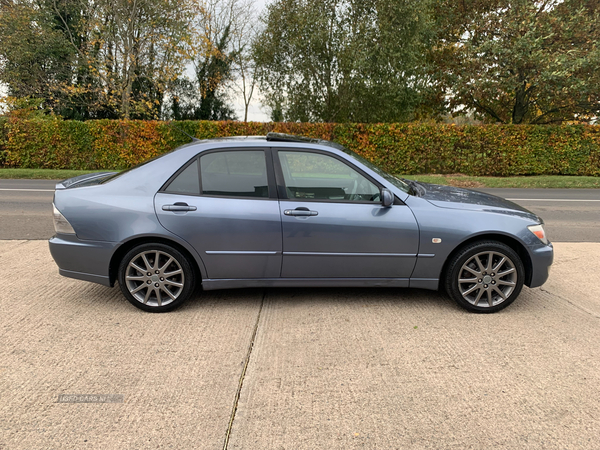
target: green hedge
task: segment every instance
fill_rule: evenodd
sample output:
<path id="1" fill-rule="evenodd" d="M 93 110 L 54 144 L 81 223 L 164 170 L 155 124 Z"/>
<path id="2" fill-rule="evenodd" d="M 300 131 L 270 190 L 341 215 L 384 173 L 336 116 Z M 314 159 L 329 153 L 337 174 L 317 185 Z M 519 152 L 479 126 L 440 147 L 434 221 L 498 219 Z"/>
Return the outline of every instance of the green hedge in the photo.
<path id="1" fill-rule="evenodd" d="M 184 121 L 176 123 L 178 127 L 201 139 L 226 136 L 263 135 L 270 131 L 289 133 L 336 141 L 366 157 L 391 173 L 416 174 L 440 174 L 459 173 L 476 176 L 547 175 L 554 174 L 600 176 L 600 126 L 574 125 L 550 126 L 498 125 L 462 126 L 424 123 L 388 124 L 262 123 Z M 54 120 L 27 120 L 11 118 L 0 118 L 0 167 L 71 169 L 122 169 L 172 149 L 189 141 L 186 136 L 163 121 L 128 121 L 104 120 L 83 122 Z"/>

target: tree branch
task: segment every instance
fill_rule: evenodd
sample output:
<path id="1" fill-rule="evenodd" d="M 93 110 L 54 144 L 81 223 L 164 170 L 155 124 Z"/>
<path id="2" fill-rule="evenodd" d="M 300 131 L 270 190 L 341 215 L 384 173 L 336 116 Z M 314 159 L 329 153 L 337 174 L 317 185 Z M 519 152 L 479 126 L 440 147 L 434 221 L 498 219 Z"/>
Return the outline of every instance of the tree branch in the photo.
<path id="1" fill-rule="evenodd" d="M 541 119 L 551 114 L 558 113 L 561 109 L 565 109 L 565 107 L 557 107 L 546 112 L 535 118 L 535 119 L 530 122 L 532 124 L 539 124 L 541 123 Z M 543 123 L 547 123 L 549 122 L 545 122 Z"/>
<path id="2" fill-rule="evenodd" d="M 504 122 L 495 112 L 495 111 L 481 103 L 471 95 L 471 99 L 474 105 L 490 115 L 494 118 L 499 122 L 504 123 Z"/>
<path id="3" fill-rule="evenodd" d="M 53 9 L 64 25 L 69 37 L 69 41 L 78 54 L 83 57 L 86 61 L 88 65 L 92 65 L 93 60 L 92 62 L 86 53 L 84 53 L 78 45 L 76 45 L 75 40 L 71 31 L 65 19 L 59 10 L 57 5 L 57 1 L 53 0 Z M 102 79 L 102 81 L 108 85 L 108 79 L 99 71 L 97 71 L 98 76 Z"/>

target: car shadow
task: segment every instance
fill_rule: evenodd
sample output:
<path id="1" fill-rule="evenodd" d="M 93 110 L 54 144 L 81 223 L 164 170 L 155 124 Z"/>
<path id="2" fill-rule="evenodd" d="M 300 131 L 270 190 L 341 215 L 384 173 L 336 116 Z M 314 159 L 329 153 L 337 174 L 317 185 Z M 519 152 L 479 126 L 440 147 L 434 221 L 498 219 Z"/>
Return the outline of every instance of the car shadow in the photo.
<path id="1" fill-rule="evenodd" d="M 200 312 L 208 307 L 224 309 L 235 308 L 247 308 L 251 310 L 259 306 L 263 301 L 263 305 L 271 305 L 297 307 L 308 306 L 313 307 L 321 305 L 335 307 L 342 305 L 353 307 L 392 307 L 398 311 L 407 310 L 425 309 L 472 315 L 457 304 L 444 293 L 429 290 L 410 288 L 246 288 L 240 289 L 205 291 L 197 289 L 192 298 L 171 313 Z M 126 300 L 118 286 L 112 288 L 91 283 L 81 282 L 81 287 L 71 291 L 69 295 L 63 297 L 63 301 L 72 306 L 77 305 L 83 308 L 92 307 L 97 310 L 104 310 L 112 312 L 127 311 L 145 314 L 145 312 L 137 309 Z M 547 301 L 540 303 L 541 290 L 524 287 L 520 296 L 510 307 L 495 314 L 539 314 L 541 309 L 551 308 Z"/>
<path id="2" fill-rule="evenodd" d="M 191 311 L 203 309 L 208 305 L 217 306 L 249 306 L 259 304 L 261 301 L 296 306 L 304 304 L 316 305 L 321 304 L 361 306 L 393 305 L 397 308 L 431 308 L 455 311 L 464 311 L 444 294 L 437 291 L 403 288 L 245 288 L 241 289 L 206 291 L 198 288 L 192 298 L 175 311 Z M 84 301 L 93 302 L 95 308 L 111 310 L 134 308 L 123 296 L 118 286 L 112 288 L 100 285 L 85 283 L 73 295 Z"/>
<path id="3" fill-rule="evenodd" d="M 303 304 L 327 304 L 336 305 L 341 303 L 352 306 L 358 306 L 384 304 L 402 308 L 411 308 L 415 307 L 424 308 L 430 307 L 456 311 L 464 311 L 458 305 L 444 294 L 436 291 L 419 289 L 397 288 L 249 288 L 241 289 L 210 291 L 199 290 L 194 297 L 181 308 L 190 309 L 202 308 L 205 304 L 219 301 L 233 304 L 264 299 L 264 302 L 286 304 L 292 306 L 297 306 Z"/>

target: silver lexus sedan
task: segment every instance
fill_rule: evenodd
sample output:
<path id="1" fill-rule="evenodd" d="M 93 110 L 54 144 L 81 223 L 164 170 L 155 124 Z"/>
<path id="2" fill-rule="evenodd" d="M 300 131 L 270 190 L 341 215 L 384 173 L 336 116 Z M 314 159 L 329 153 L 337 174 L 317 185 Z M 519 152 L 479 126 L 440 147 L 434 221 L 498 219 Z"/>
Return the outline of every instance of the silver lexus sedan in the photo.
<path id="1" fill-rule="evenodd" d="M 475 191 L 415 182 L 393 177 L 356 154 L 335 143 L 272 133 L 264 137 L 225 138 L 193 142 L 124 172 L 83 175 L 58 183 L 54 194 L 54 219 L 56 234 L 48 243 L 61 275 L 110 286 L 118 282 L 125 297 L 138 308 L 152 312 L 170 311 L 185 302 L 200 285 L 205 290 L 253 287 L 411 287 L 446 291 L 458 304 L 472 312 L 489 313 L 498 311 L 515 301 L 524 284 L 532 288 L 542 285 L 547 279 L 554 251 L 544 232 L 543 220 L 531 212 L 502 198 Z"/>

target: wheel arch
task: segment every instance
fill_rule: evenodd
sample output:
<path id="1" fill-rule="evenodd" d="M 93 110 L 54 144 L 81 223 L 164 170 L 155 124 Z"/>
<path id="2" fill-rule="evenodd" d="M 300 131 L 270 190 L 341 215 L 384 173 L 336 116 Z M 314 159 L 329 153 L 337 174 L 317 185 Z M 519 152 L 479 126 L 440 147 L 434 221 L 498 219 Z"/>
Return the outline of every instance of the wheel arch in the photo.
<path id="1" fill-rule="evenodd" d="M 507 245 L 514 250 L 521 259 L 525 270 L 525 278 L 524 283 L 527 287 L 531 284 L 533 269 L 532 261 L 528 251 L 520 241 L 510 236 L 498 233 L 486 233 L 470 237 L 462 242 L 454 248 L 452 252 L 448 255 L 443 265 L 440 277 L 440 281 L 445 279 L 450 262 L 459 251 L 464 247 L 479 241 L 497 241 Z M 441 281 L 439 286 L 442 286 Z"/>
<path id="2" fill-rule="evenodd" d="M 113 254 L 109 264 L 109 278 L 110 286 L 114 286 L 117 279 L 120 262 L 129 250 L 139 245 L 151 243 L 159 243 L 171 246 L 181 252 L 189 261 L 196 275 L 200 281 L 204 278 L 203 271 L 204 267 L 202 261 L 195 257 L 190 250 L 183 245 L 176 241 L 163 236 L 150 236 L 137 237 L 121 244 Z"/>

